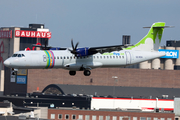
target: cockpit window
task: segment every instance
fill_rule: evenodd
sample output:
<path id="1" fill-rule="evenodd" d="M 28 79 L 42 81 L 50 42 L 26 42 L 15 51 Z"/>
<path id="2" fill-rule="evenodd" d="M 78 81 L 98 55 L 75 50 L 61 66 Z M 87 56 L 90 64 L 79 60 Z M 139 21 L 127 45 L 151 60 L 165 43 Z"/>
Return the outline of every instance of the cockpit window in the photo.
<path id="1" fill-rule="evenodd" d="M 13 54 L 12 57 L 25 57 L 25 55 L 23 54 Z"/>
<path id="2" fill-rule="evenodd" d="M 17 57 L 17 54 L 13 54 L 12 58 L 13 57 Z"/>

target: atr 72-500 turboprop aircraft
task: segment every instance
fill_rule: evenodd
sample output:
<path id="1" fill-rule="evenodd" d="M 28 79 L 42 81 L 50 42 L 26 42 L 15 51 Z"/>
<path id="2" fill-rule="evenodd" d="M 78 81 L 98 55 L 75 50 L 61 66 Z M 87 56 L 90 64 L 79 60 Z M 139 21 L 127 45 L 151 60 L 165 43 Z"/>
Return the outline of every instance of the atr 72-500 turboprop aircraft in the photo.
<path id="1" fill-rule="evenodd" d="M 147 35 L 141 40 L 136 44 L 134 46 L 130 46 L 125 48 L 121 45 L 110 46 L 98 47 L 90 47 L 78 48 L 78 43 L 77 43 L 74 48 L 73 41 L 71 41 L 72 47 L 72 49 L 65 48 L 58 50 L 50 50 L 28 51 L 21 51 L 14 53 L 11 57 L 4 61 L 4 65 L 11 68 L 20 69 L 43 69 L 60 68 L 64 69 L 69 70 L 69 74 L 73 76 L 74 75 L 76 74 L 76 71 L 84 71 L 84 76 L 88 76 L 91 74 L 90 69 L 101 68 L 122 67 L 153 59 L 164 56 L 166 54 L 158 52 L 159 47 L 161 40 L 164 28 L 166 27 L 164 22 L 158 22 L 156 23 L 155 23 L 151 26 L 149 31 Z"/>

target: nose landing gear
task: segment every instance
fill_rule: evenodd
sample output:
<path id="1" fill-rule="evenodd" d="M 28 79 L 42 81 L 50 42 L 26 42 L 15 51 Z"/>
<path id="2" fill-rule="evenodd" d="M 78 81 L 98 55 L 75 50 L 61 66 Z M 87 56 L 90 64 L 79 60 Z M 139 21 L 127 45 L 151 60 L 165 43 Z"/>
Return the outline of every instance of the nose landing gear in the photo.
<path id="1" fill-rule="evenodd" d="M 72 76 L 76 75 L 76 71 L 69 71 L 69 74 Z"/>

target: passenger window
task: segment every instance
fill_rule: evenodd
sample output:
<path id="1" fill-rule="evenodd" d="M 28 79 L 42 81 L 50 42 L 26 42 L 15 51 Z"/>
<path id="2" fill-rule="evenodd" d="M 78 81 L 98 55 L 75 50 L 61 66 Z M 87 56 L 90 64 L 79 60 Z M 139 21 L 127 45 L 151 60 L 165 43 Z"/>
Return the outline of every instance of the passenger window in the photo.
<path id="1" fill-rule="evenodd" d="M 94 58 L 95 60 L 95 55 Z"/>
<path id="2" fill-rule="evenodd" d="M 112 57 L 115 58 L 115 56 Z"/>
<path id="3" fill-rule="evenodd" d="M 107 56 L 104 56 L 104 60 L 105 58 Z"/>
<path id="4" fill-rule="evenodd" d="M 22 53 L 22 57 L 25 57 L 24 53 L 23 55 Z"/>
<path id="5" fill-rule="evenodd" d="M 109 58 L 109 56 L 106 57 Z"/>
<path id="6" fill-rule="evenodd" d="M 121 56 L 118 57 L 121 58 Z"/>
<path id="7" fill-rule="evenodd" d="M 99 57 L 100 56 L 97 56 L 97 60 Z"/>
<path id="8" fill-rule="evenodd" d="M 55 59 L 56 59 L 55 55 L 54 58 Z"/>
<path id="9" fill-rule="evenodd" d="M 112 56 L 109 57 L 112 58 Z"/>
<path id="10" fill-rule="evenodd" d="M 102 59 L 102 56 L 99 57 Z"/>
<path id="11" fill-rule="evenodd" d="M 72 59 L 72 57 L 69 58 Z"/>
<path id="12" fill-rule="evenodd" d="M 124 58 L 124 56 L 121 57 Z"/>
<path id="13" fill-rule="evenodd" d="M 69 59 L 69 57 L 66 58 Z"/>
<path id="14" fill-rule="evenodd" d="M 66 57 L 63 58 L 66 59 Z"/>
<path id="15" fill-rule="evenodd" d="M 63 58 L 61 57 L 60 57 L 61 59 Z"/>
<path id="16" fill-rule="evenodd" d="M 21 54 L 18 54 L 18 57 L 21 57 Z"/>
<path id="17" fill-rule="evenodd" d="M 57 56 L 57 59 L 59 59 L 59 56 Z"/>

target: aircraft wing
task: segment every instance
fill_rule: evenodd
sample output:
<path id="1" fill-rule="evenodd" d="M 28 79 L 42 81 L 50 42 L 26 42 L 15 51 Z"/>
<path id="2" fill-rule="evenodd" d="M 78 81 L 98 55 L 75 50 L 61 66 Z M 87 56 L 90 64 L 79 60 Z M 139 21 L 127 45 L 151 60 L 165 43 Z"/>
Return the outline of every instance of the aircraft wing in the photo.
<path id="1" fill-rule="evenodd" d="M 89 52 L 96 53 L 98 52 L 102 54 L 103 53 L 107 52 L 118 51 L 123 50 L 121 49 L 128 47 L 124 45 L 113 45 L 115 46 L 110 46 L 96 47 L 91 47 L 89 48 Z"/>

